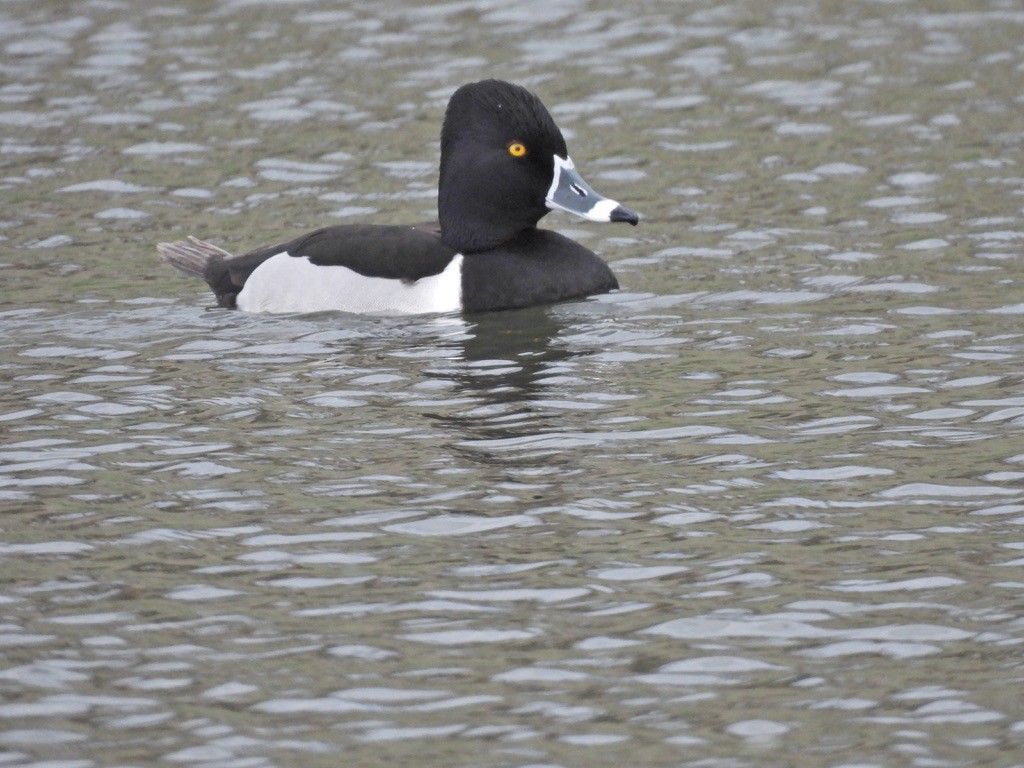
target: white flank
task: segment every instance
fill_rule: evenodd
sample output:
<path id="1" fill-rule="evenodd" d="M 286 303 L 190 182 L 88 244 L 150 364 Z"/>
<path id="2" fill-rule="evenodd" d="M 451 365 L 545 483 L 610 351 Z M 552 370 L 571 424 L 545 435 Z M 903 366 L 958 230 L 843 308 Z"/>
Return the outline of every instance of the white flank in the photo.
<path id="1" fill-rule="evenodd" d="M 346 267 L 313 265 L 306 257 L 294 257 L 284 252 L 267 259 L 251 274 L 237 298 L 237 307 L 247 312 L 278 313 L 300 313 L 324 311 L 340 311 L 371 314 L 415 314 L 456 312 L 462 308 L 461 283 L 462 254 L 456 255 L 443 272 L 407 284 L 400 280 L 364 276 Z"/>

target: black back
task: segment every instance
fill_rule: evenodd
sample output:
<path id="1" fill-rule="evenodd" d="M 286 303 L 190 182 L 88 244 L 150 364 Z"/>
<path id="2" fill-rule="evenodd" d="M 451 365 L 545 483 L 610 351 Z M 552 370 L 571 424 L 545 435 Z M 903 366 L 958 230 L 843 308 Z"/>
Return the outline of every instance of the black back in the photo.
<path id="1" fill-rule="evenodd" d="M 337 225 L 316 230 L 284 243 L 263 247 L 230 259 L 219 259 L 209 262 L 204 277 L 213 289 L 221 306 L 233 307 L 238 293 L 254 270 L 272 256 L 286 251 L 293 257 L 308 257 L 311 263 L 321 266 L 343 266 L 365 276 L 397 279 L 410 283 L 421 278 L 441 273 L 457 253 L 444 244 L 429 226 Z"/>

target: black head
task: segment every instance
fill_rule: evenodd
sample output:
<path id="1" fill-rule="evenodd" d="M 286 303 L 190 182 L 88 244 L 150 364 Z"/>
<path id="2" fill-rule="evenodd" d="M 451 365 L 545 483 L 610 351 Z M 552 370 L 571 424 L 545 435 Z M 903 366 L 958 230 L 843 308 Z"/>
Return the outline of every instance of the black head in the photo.
<path id="1" fill-rule="evenodd" d="M 485 80 L 461 86 L 452 96 L 447 107 L 441 135 L 441 157 L 438 205 L 442 239 L 450 246 L 464 253 L 485 250 L 510 240 L 524 230 L 532 229 L 549 210 L 545 198 L 554 178 L 553 156 L 568 157 L 564 138 L 547 110 L 536 96 L 520 86 L 497 80 Z"/>

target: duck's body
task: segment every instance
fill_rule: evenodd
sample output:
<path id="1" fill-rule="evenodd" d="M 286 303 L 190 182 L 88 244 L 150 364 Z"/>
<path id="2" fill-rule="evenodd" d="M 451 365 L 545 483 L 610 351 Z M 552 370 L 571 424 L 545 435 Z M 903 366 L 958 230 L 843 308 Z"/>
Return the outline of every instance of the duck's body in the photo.
<path id="1" fill-rule="evenodd" d="M 588 249 L 554 232 L 537 229 L 525 231 L 513 241 L 466 257 L 444 243 L 438 236 L 415 226 L 345 225 L 317 230 L 288 243 L 236 257 L 200 240 L 161 245 L 166 258 L 182 270 L 205 279 L 212 288 L 220 306 L 267 313 L 311 312 L 335 310 L 381 314 L 467 312 L 517 308 L 556 302 L 613 290 L 619 286 L 609 267 Z"/>
<path id="2" fill-rule="evenodd" d="M 570 239 L 535 226 L 550 208 L 565 209 L 590 220 L 638 222 L 638 216 L 594 192 L 575 171 L 558 128 L 538 99 L 523 88 L 499 81 L 484 81 L 459 88 L 449 103 L 442 132 L 438 224 L 414 226 L 340 225 L 317 230 L 285 243 L 234 257 L 217 247 L 192 238 L 157 246 L 166 260 L 178 269 L 204 278 L 216 294 L 219 305 L 254 312 L 290 313 L 331 310 L 385 314 L 489 311 L 545 304 L 613 290 L 619 286 L 609 267 L 592 252 Z"/>

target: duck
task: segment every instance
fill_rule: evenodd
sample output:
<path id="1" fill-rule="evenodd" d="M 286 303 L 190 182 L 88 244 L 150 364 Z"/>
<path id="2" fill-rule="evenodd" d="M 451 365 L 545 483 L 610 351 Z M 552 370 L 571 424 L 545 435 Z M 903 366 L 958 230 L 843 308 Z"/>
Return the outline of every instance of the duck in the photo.
<path id="1" fill-rule="evenodd" d="M 591 250 L 552 230 L 538 228 L 538 222 L 551 210 L 565 211 L 590 221 L 638 224 L 640 215 L 597 193 L 576 170 L 560 129 L 539 98 L 523 86 L 490 78 L 460 86 L 451 96 L 442 121 L 436 222 L 407 225 L 356 223 L 327 226 L 275 245 L 261 247 L 238 256 L 197 238 L 157 244 L 157 250 L 165 261 L 182 272 L 205 279 L 221 307 L 256 313 L 305 313 L 329 311 L 370 314 L 470 313 L 516 309 L 574 300 L 619 289 L 611 268 Z"/>

